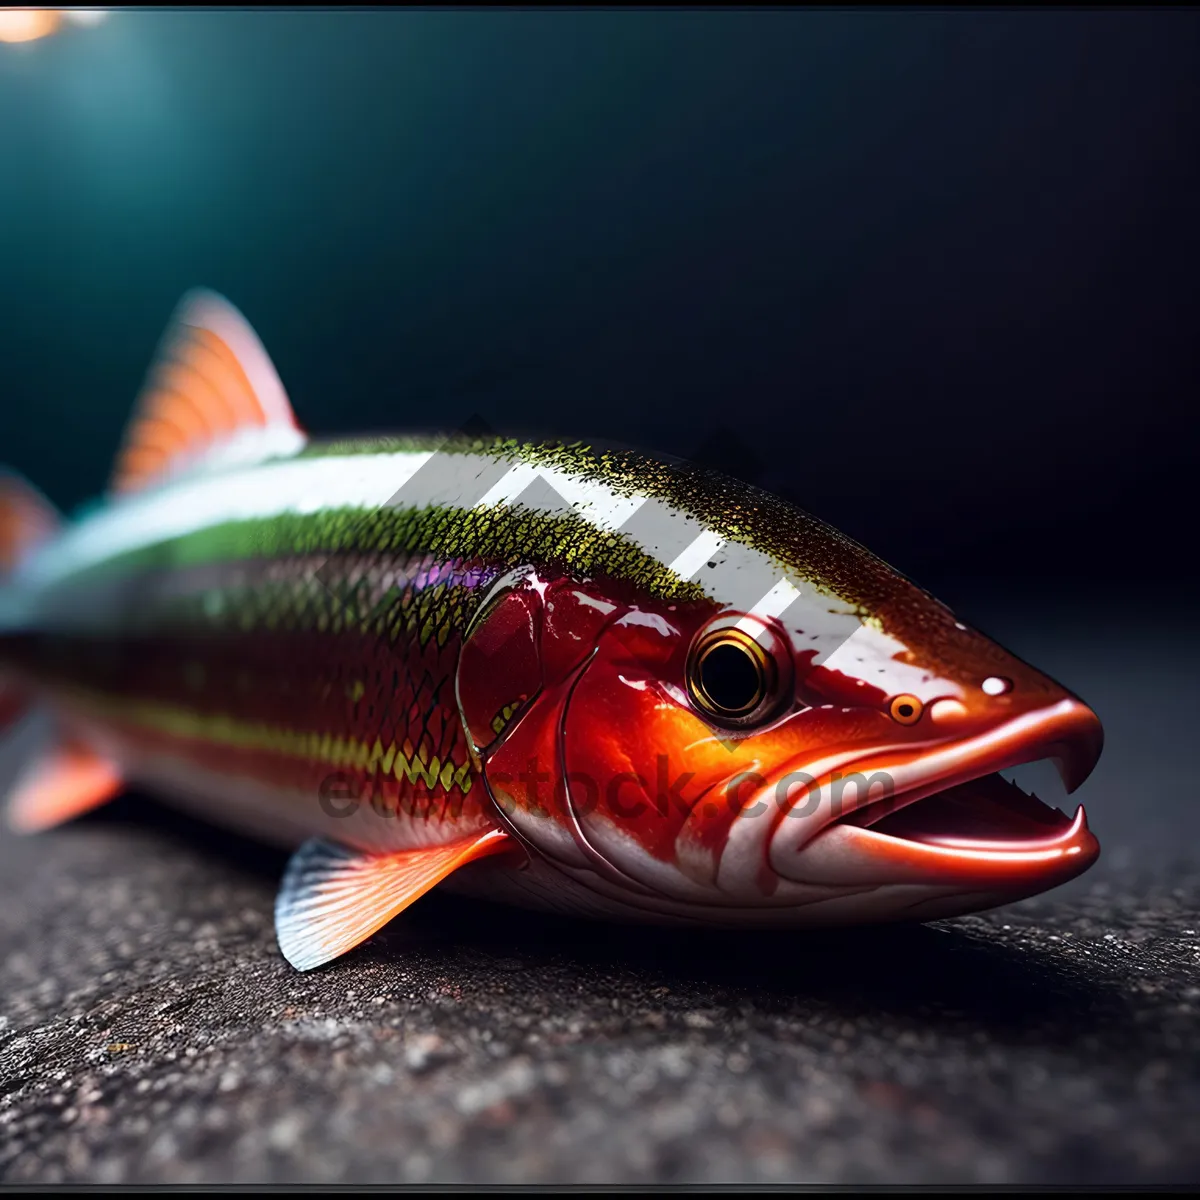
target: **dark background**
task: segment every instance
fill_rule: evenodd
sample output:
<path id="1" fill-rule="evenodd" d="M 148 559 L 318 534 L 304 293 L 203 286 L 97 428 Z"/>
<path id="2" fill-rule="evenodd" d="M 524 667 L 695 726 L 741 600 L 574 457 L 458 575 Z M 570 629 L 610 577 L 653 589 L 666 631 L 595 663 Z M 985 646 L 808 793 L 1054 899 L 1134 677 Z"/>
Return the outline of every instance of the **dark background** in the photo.
<path id="1" fill-rule="evenodd" d="M 1200 12 L 1188 11 L 712 12 L 116 12 L 103 25 L 0 51 L 0 455 L 69 507 L 98 494 L 159 333 L 182 291 L 200 283 L 226 293 L 260 331 L 305 426 L 316 434 L 456 427 L 473 415 L 511 433 L 606 439 L 712 462 L 775 489 L 854 536 L 1093 704 L 1107 729 L 1102 763 L 1079 793 L 1104 850 L 1097 868 L 1048 896 L 977 918 L 909 931 L 735 940 L 583 926 L 429 897 L 362 951 L 310 976 L 292 973 L 274 948 L 270 903 L 283 862 L 136 798 L 30 844 L 0 835 L 0 1179 L 28 1182 L 1193 1182 L 1199 1177 L 1200 823 L 1193 768 L 1200 655 L 1194 575 L 1200 166 Z"/>
<path id="2" fill-rule="evenodd" d="M 1180 576 L 1192 557 L 1189 521 L 1198 383 L 1196 302 L 1200 264 L 1200 21 L 1196 12 L 713 12 L 140 12 L 0 53 L 0 360 L 4 367 L 0 454 L 69 506 L 98 493 L 155 342 L 178 295 L 197 283 L 225 292 L 259 330 L 308 429 L 321 434 L 454 427 L 476 412 L 498 429 L 553 436 L 600 437 L 689 457 L 714 457 L 827 519 L 925 583 L 997 575 L 1030 579 Z"/>

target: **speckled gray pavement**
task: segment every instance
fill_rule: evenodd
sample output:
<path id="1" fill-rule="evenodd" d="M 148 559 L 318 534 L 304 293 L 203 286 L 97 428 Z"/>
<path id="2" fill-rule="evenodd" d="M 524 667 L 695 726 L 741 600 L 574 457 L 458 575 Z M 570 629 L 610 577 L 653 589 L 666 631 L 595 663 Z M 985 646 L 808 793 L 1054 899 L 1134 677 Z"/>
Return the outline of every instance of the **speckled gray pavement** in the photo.
<path id="1" fill-rule="evenodd" d="M 1110 727 L 1105 760 L 1083 795 L 1107 853 L 1090 875 L 1049 895 L 984 916 L 927 926 L 821 935 L 707 935 L 573 923 L 432 894 L 354 955 L 306 976 L 291 971 L 275 949 L 270 912 L 282 859 L 133 797 L 81 822 L 29 841 L 0 837 L 0 1180 L 35 1183 L 405 1182 L 1192 1183 L 1200 1180 L 1200 890 L 1194 804 L 1183 802 L 1180 757 L 1196 710 L 1162 698 L 1171 679 L 1191 690 L 1195 660 L 1164 639 L 1162 651 L 1100 657 L 1051 627 L 1008 640 L 1084 692 Z"/>

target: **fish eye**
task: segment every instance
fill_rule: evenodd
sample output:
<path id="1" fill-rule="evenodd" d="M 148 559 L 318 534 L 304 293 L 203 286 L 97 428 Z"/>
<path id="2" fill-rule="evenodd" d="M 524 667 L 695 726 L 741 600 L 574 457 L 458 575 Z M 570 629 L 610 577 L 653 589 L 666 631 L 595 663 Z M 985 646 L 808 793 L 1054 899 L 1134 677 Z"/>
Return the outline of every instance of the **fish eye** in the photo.
<path id="1" fill-rule="evenodd" d="M 729 626 L 707 630 L 698 637 L 691 653 L 687 676 L 688 692 L 693 704 L 706 716 L 717 723 L 740 727 L 759 722 L 772 711 L 779 692 L 779 672 L 775 656 L 757 639 L 739 627 Z"/>
<path id="2" fill-rule="evenodd" d="M 893 719 L 903 725 L 913 725 L 921 718 L 924 706 L 920 699 L 910 694 L 902 694 L 894 697 L 891 701 L 889 707 L 889 712 Z"/>

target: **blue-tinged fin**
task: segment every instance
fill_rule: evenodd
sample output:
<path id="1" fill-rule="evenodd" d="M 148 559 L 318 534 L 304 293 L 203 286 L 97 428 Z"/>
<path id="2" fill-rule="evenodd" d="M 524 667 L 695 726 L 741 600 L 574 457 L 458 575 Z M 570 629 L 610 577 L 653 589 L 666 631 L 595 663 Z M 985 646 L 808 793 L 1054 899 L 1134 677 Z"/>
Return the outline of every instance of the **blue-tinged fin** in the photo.
<path id="1" fill-rule="evenodd" d="M 193 470 L 233 466 L 297 452 L 306 442 L 272 361 L 248 321 L 229 301 L 210 291 L 199 289 L 187 293 L 176 309 L 163 336 L 126 432 L 109 488 L 113 494 L 127 494 L 163 483 Z"/>
<path id="2" fill-rule="evenodd" d="M 276 934 L 280 948 L 290 964 L 300 970 L 316 968 L 353 949 L 442 880 L 469 861 L 511 848 L 511 838 L 500 829 L 435 846 L 384 854 L 364 853 L 317 839 L 305 843 L 289 861 L 275 905 Z"/>

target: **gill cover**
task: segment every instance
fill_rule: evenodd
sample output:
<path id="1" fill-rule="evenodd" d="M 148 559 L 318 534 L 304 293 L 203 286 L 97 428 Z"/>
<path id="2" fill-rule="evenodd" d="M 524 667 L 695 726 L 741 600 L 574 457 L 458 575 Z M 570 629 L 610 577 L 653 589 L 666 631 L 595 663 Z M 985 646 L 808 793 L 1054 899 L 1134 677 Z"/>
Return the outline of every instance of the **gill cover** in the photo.
<path id="1" fill-rule="evenodd" d="M 504 575 L 493 584 L 465 635 L 455 681 L 459 712 L 489 793 L 511 829 L 547 854 L 570 843 L 570 810 L 566 802 L 562 737 L 571 692 L 594 654 L 603 630 L 623 611 L 591 585 L 566 577 L 547 577 L 528 567 Z"/>

